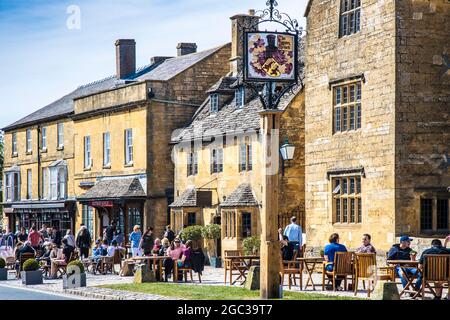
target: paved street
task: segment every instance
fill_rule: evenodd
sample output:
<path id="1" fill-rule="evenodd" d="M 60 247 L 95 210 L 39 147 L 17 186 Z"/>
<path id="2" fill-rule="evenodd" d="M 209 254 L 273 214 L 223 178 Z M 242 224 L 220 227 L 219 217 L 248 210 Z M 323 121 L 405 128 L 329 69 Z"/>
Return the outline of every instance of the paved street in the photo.
<path id="1" fill-rule="evenodd" d="M 76 299 L 61 296 L 54 294 L 49 294 L 30 290 L 17 288 L 13 288 L 6 286 L 0 285 L 0 301 L 7 300 L 74 300 Z"/>

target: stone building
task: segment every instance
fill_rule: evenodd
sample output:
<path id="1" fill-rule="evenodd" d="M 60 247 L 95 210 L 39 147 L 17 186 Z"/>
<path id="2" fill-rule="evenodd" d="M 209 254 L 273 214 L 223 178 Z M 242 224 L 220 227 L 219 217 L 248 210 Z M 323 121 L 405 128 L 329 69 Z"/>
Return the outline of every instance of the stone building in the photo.
<path id="1" fill-rule="evenodd" d="M 172 139 L 175 164 L 175 201 L 170 205 L 172 226 L 176 232 L 185 226 L 196 225 L 221 224 L 222 236 L 218 250 L 219 254 L 226 250 L 242 249 L 242 240 L 250 236 L 260 236 L 261 230 L 262 172 L 263 159 L 260 116 L 263 107 L 257 95 L 242 85 L 243 26 L 253 24 L 258 18 L 251 13 L 232 16 L 232 47 L 230 59 L 230 68 L 217 83 L 206 91 L 208 95 L 187 126 L 175 132 Z M 280 200 L 279 227 L 285 226 L 291 216 L 296 215 L 300 220 L 304 213 L 304 97 L 302 87 L 294 93 L 284 98 L 280 106 L 283 111 L 279 138 L 283 142 L 286 138 L 296 146 L 295 158 L 284 168 L 284 172 L 278 171 L 280 182 Z"/>
<path id="2" fill-rule="evenodd" d="M 450 74 L 449 70 L 450 40 L 450 2 L 437 0 L 423 1 L 330 0 L 326 1 L 309 0 L 305 16 L 307 20 L 306 62 L 305 168 L 306 182 L 306 218 L 308 245 L 323 246 L 331 232 L 338 232 L 345 244 L 353 248 L 358 245 L 362 233 L 370 233 L 377 248 L 387 250 L 403 233 L 418 238 L 413 244 L 425 242 L 431 237 L 439 237 L 449 233 L 450 139 Z"/>
<path id="3" fill-rule="evenodd" d="M 117 40 L 116 45 L 116 75 L 80 87 L 64 97 L 5 128 L 5 192 L 4 203 L 8 226 L 14 231 L 19 225 L 28 228 L 35 222 L 40 229 L 43 223 L 59 226 L 62 230 L 69 229 L 76 230 L 82 222 L 88 226 L 94 236 L 101 236 L 103 227 L 113 219 L 117 219 L 120 228 L 126 235 L 134 224 L 153 227 L 160 233 L 168 220 L 168 203 L 173 201 L 173 165 L 171 161 L 169 144 L 172 130 L 185 124 L 205 98 L 205 89 L 215 83 L 228 68 L 224 63 L 230 55 L 230 44 L 197 53 L 195 44 L 184 43 L 178 44 L 178 57 L 153 57 L 149 65 L 136 69 L 135 40 Z"/>

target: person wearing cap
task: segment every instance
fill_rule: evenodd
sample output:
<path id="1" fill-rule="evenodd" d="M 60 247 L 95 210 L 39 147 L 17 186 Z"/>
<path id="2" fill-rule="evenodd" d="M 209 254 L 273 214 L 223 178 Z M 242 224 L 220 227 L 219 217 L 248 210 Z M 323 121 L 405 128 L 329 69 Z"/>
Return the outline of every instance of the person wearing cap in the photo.
<path id="1" fill-rule="evenodd" d="M 301 226 L 297 224 L 297 218 L 295 217 L 290 218 L 291 223 L 285 229 L 282 235 L 287 236 L 287 237 L 294 247 L 294 252 L 295 250 L 298 254 L 302 245 L 302 230 Z"/>
<path id="2" fill-rule="evenodd" d="M 133 229 L 133 231 L 129 236 L 129 240 L 131 243 L 131 247 L 132 255 L 133 257 L 137 256 L 141 256 L 140 242 L 141 240 L 142 235 L 140 230 L 140 226 L 139 225 L 135 225 Z"/>
<path id="3" fill-rule="evenodd" d="M 450 250 L 449 250 L 442 246 L 442 242 L 438 239 L 434 239 L 431 243 L 431 248 L 424 250 L 419 260 L 419 264 L 418 266 L 419 270 L 423 270 L 424 256 L 427 255 L 450 255 Z M 435 288 L 434 289 L 436 294 L 434 299 L 437 300 L 441 300 L 442 296 L 443 287 L 443 283 L 441 282 L 435 282 L 434 284 Z M 450 295 L 447 295 L 447 299 L 450 299 Z"/>
<path id="4" fill-rule="evenodd" d="M 412 251 L 411 246 L 411 242 L 413 239 L 406 235 L 400 237 L 400 244 L 394 244 L 388 253 L 387 260 L 411 260 L 411 253 Z M 420 271 L 416 268 L 403 268 L 406 273 L 417 276 L 417 280 L 415 286 L 416 290 L 420 289 L 422 281 Z M 401 268 L 396 265 L 396 273 L 401 280 L 403 287 L 406 287 L 408 281 Z"/>

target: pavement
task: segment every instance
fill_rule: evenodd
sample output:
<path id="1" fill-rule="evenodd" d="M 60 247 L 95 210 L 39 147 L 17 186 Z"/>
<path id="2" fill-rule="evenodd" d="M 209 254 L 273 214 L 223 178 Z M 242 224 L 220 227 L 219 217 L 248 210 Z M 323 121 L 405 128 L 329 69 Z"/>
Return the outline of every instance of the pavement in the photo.
<path id="1" fill-rule="evenodd" d="M 8 281 L 0 282 L 0 300 L 8 299 L 20 299 L 57 300 L 72 299 L 95 300 L 160 300 L 175 299 L 180 300 L 176 296 L 176 292 L 174 289 L 174 297 L 165 297 L 157 295 L 131 292 L 98 287 L 102 285 L 117 284 L 126 284 L 133 283 L 133 277 L 122 277 L 110 274 L 106 275 L 97 275 L 87 274 L 87 287 L 67 290 L 63 290 L 62 280 L 44 280 L 44 284 L 40 285 L 28 286 L 23 285 L 20 280 L 17 280 L 14 273 L 10 273 Z M 322 275 L 314 273 L 313 280 L 316 286 L 314 291 L 311 286 L 301 291 L 300 290 L 298 284 L 289 289 L 287 285 L 287 275 L 285 279 L 283 291 L 293 291 L 307 293 L 311 293 L 345 297 L 354 297 L 353 291 L 321 291 Z M 202 276 L 202 285 L 209 285 L 224 286 L 224 269 L 206 266 Z M 362 289 L 362 283 L 357 295 L 358 298 L 367 298 L 367 294 Z M 307 279 L 307 275 L 303 273 L 303 286 L 305 286 Z M 198 284 L 198 276 L 194 272 L 194 284 Z M 240 286 L 239 281 L 234 285 Z M 182 285 L 193 285 L 188 283 Z M 233 280 L 237 277 L 233 275 Z M 172 283 L 170 278 L 168 283 Z M 401 288 L 399 285 L 399 292 Z"/>

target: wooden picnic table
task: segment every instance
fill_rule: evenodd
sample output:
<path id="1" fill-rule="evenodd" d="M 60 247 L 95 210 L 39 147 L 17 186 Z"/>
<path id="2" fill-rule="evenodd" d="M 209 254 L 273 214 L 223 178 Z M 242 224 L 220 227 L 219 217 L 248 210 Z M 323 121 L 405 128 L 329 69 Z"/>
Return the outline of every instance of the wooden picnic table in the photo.
<path id="1" fill-rule="evenodd" d="M 318 284 L 314 284 L 312 276 L 314 272 L 315 268 L 317 264 L 321 264 L 325 261 L 323 257 L 304 257 L 300 258 L 296 258 L 301 264 L 300 269 L 302 274 L 303 269 L 307 270 L 308 278 L 304 288 L 306 290 L 308 286 L 312 286 L 312 289 L 315 290 L 315 286 L 319 285 Z"/>
<path id="2" fill-rule="evenodd" d="M 161 282 L 163 278 L 162 275 L 162 271 L 164 270 L 163 265 L 163 261 L 168 258 L 171 258 L 167 256 L 138 256 L 128 259 L 136 262 L 143 261 L 150 267 L 151 263 L 153 267 L 153 270 L 156 270 L 157 263 L 161 274 L 160 277 Z"/>
<path id="3" fill-rule="evenodd" d="M 253 255 L 242 255 L 237 256 L 228 256 L 224 257 L 224 261 L 229 261 L 230 269 L 230 284 L 232 285 L 239 281 L 239 279 L 242 284 L 246 279 L 246 274 L 249 270 L 254 260 L 259 260 L 261 256 Z M 233 281 L 232 280 L 232 271 L 235 270 L 239 272 L 239 276 Z"/>
<path id="4" fill-rule="evenodd" d="M 406 270 L 408 268 L 414 268 L 418 269 L 418 267 L 419 261 L 407 260 L 387 260 L 387 264 L 389 265 L 398 266 L 402 271 L 407 280 L 407 284 L 400 293 L 400 297 L 406 293 L 413 293 L 415 298 L 421 292 L 416 290 L 415 289 L 413 285 L 413 281 L 418 278 L 419 271 L 415 274 L 407 273 Z"/>

